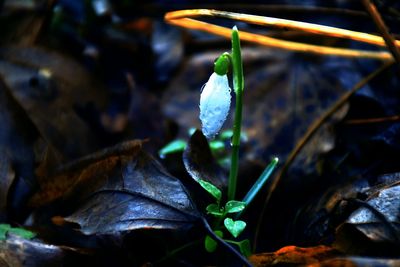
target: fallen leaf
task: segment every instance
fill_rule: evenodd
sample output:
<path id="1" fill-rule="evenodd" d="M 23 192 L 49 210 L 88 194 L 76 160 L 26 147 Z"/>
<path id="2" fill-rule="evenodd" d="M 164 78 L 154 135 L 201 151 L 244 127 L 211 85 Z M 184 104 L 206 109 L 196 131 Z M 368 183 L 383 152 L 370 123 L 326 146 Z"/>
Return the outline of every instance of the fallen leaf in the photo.
<path id="1" fill-rule="evenodd" d="M 75 203 L 78 198 L 82 204 L 77 207 L 73 213 L 64 219 L 80 226 L 79 231 L 87 235 L 96 234 L 116 234 L 141 229 L 178 229 L 189 226 L 198 219 L 199 215 L 186 190 L 179 180 L 167 173 L 163 167 L 154 159 L 143 151 L 139 151 L 137 155 L 132 156 L 124 155 L 117 156 L 116 163 L 113 168 L 110 168 L 99 176 L 95 175 L 77 183 L 67 197 Z M 91 193 L 87 189 L 91 182 L 97 185 L 91 188 Z"/>
<path id="2" fill-rule="evenodd" d="M 248 259 L 255 265 L 253 266 L 259 267 L 277 265 L 303 266 L 320 262 L 320 261 L 331 258 L 339 254 L 336 250 L 330 247 L 324 246 L 320 246 L 305 248 L 293 246 L 288 246 L 282 248 L 275 252 L 254 254 Z"/>
<path id="3" fill-rule="evenodd" d="M 6 267 L 35 267 L 41 266 L 45 267 L 50 266 L 59 266 L 64 264 L 67 254 L 67 250 L 60 247 L 44 243 L 37 240 L 28 240 L 15 235 L 10 235 L 4 240 L 0 240 L 0 265 Z"/>
<path id="4" fill-rule="evenodd" d="M 9 47 L 0 49 L 0 74 L 13 97 L 23 109 L 46 141 L 56 149 L 68 160 L 81 156 L 94 151 L 100 147 L 96 140 L 96 135 L 89 125 L 77 111 L 86 109 L 91 106 L 92 112 L 96 112 L 105 101 L 104 90 L 81 66 L 72 60 L 55 52 L 36 47 L 14 48 Z"/>

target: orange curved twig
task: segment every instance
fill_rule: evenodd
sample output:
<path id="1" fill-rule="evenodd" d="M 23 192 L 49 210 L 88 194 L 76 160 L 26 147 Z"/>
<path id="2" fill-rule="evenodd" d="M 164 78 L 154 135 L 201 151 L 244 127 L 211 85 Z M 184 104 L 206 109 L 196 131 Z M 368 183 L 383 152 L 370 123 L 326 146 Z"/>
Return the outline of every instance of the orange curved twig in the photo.
<path id="1" fill-rule="evenodd" d="M 385 47 L 385 41 L 380 36 L 332 27 L 315 24 L 283 19 L 237 13 L 207 9 L 195 9 L 191 10 L 183 10 L 168 12 L 165 16 L 166 21 L 171 24 L 187 28 L 199 30 L 229 38 L 231 34 L 231 29 L 197 20 L 192 18 L 203 16 L 219 17 L 247 22 L 253 24 L 263 25 L 300 30 L 316 34 L 354 40 L 383 47 Z M 352 57 L 376 59 L 387 61 L 392 59 L 391 53 L 384 51 L 369 51 L 339 48 L 333 47 L 314 45 L 296 42 L 282 40 L 253 33 L 241 31 L 241 39 L 247 41 L 267 46 L 293 51 L 325 55 L 332 55 L 346 57 Z M 396 40 L 396 46 L 400 46 L 400 41 Z"/>

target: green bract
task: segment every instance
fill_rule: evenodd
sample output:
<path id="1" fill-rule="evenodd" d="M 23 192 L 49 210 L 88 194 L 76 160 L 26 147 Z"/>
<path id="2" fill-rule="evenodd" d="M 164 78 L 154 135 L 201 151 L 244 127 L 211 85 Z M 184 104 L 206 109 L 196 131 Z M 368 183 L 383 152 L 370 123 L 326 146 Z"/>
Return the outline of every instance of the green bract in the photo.
<path id="1" fill-rule="evenodd" d="M 223 75 L 227 74 L 230 66 L 230 56 L 228 53 L 224 53 L 219 58 L 218 57 L 214 63 L 214 72 L 218 74 L 219 75 Z"/>

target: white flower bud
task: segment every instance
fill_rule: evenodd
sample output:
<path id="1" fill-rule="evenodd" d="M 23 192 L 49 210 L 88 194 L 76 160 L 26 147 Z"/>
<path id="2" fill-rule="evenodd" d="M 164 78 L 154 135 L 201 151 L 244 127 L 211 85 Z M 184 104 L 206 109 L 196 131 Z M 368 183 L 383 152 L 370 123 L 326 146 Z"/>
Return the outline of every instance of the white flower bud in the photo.
<path id="1" fill-rule="evenodd" d="M 229 86 L 228 81 L 227 75 L 219 75 L 214 72 L 210 77 L 208 81 L 205 85 L 201 93 L 200 100 L 200 118 L 202 125 L 202 131 L 205 136 L 209 139 L 213 138 L 220 130 L 229 113 L 230 108 L 231 96 L 231 90 Z"/>

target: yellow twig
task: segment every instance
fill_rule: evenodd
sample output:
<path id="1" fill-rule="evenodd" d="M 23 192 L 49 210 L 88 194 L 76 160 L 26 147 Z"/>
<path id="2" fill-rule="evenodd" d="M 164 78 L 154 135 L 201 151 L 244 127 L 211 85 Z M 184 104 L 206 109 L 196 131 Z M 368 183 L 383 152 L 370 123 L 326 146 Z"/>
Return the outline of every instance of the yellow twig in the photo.
<path id="1" fill-rule="evenodd" d="M 260 25 L 299 30 L 316 34 L 354 40 L 379 46 L 385 47 L 385 41 L 380 36 L 337 28 L 315 24 L 282 19 L 244 14 L 222 11 L 207 9 L 195 9 L 191 10 L 182 10 L 170 12 L 165 15 L 165 19 L 168 23 L 188 28 L 207 32 L 229 38 L 231 33 L 231 29 L 216 25 L 193 19 L 194 18 L 202 16 L 221 17 Z M 350 57 L 367 58 L 383 60 L 392 60 L 391 54 L 385 51 L 380 52 L 338 48 L 334 47 L 323 46 L 287 41 L 252 33 L 241 31 L 241 40 L 248 41 L 270 47 L 278 48 L 293 51 L 325 55 L 332 55 L 346 57 Z M 396 39 L 396 45 L 400 47 L 400 41 Z"/>

